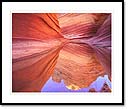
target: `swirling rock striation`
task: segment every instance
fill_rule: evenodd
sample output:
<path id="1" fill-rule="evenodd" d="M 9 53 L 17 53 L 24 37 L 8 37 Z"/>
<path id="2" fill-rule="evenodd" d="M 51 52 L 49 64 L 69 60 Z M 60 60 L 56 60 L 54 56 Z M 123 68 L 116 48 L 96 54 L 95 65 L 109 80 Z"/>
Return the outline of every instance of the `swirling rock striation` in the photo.
<path id="1" fill-rule="evenodd" d="M 90 13 L 86 14 L 80 13 L 82 14 L 69 13 L 65 14 L 45 13 L 44 14 L 38 13 L 13 13 L 12 18 L 12 60 L 12 92 L 39 92 L 51 75 L 52 79 L 57 82 L 61 82 L 62 79 L 68 88 L 72 87 L 76 90 L 82 88 L 87 87 L 94 81 L 95 81 L 98 76 L 102 76 L 106 74 L 110 77 L 108 78 L 111 79 L 111 14 L 107 14 L 101 13 L 90 14 Z"/>

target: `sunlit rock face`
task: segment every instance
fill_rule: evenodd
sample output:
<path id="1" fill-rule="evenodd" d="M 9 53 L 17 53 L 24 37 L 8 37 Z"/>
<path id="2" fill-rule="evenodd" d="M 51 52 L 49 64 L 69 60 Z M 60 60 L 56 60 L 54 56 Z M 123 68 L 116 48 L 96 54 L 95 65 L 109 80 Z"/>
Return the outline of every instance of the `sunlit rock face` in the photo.
<path id="1" fill-rule="evenodd" d="M 59 21 L 63 36 L 71 40 L 71 42 L 63 47 L 63 48 L 60 52 L 56 67 L 54 68 L 60 72 L 62 72 L 62 77 L 61 77 L 64 81 L 66 85 L 66 86 L 71 88 L 72 84 L 80 88 L 88 87 L 92 82 L 96 80 L 98 76 L 103 76 L 107 71 L 110 78 L 111 58 L 111 48 L 110 25 L 110 16 L 107 14 L 61 14 L 59 17 Z"/>
<path id="2" fill-rule="evenodd" d="M 68 89 L 76 90 L 87 87 L 94 81 L 96 80 L 98 76 L 102 76 L 106 74 L 110 77 L 108 78 L 111 79 L 111 14 L 102 14 L 98 13 L 92 14 L 74 14 L 70 13 L 66 14 L 34 14 L 36 13 L 30 14 L 16 13 L 12 15 L 12 43 L 13 41 L 12 48 L 12 78 L 12 91 L 16 92 L 18 91 L 31 92 L 39 92 L 51 75 L 53 80 L 59 83 L 63 80 L 65 84 Z"/>
<path id="3" fill-rule="evenodd" d="M 75 38 L 90 37 L 94 37 L 94 36 L 97 31 L 97 30 L 101 25 L 107 17 L 110 14 L 99 14 L 101 13 L 97 14 L 99 13 L 95 14 L 91 13 L 92 14 L 88 13 L 87 14 L 81 13 L 82 14 L 78 13 L 78 14 L 73 13 L 69 13 L 67 14 L 58 14 L 58 18 L 60 27 L 61 28 L 61 32 L 63 35 L 65 37 L 69 39 L 71 38 Z"/>
<path id="4" fill-rule="evenodd" d="M 12 16 L 12 43 L 12 91 L 40 91 L 42 87 L 49 78 L 54 71 L 54 67 L 56 64 L 57 59 L 59 55 L 59 53 L 63 46 L 63 38 L 60 34 L 60 30 L 56 15 L 54 14 L 19 14 L 14 13 Z"/>
<path id="5" fill-rule="evenodd" d="M 71 84 L 67 86 L 65 87 L 72 90 L 79 90 L 80 88 L 80 87 L 73 84 Z"/>

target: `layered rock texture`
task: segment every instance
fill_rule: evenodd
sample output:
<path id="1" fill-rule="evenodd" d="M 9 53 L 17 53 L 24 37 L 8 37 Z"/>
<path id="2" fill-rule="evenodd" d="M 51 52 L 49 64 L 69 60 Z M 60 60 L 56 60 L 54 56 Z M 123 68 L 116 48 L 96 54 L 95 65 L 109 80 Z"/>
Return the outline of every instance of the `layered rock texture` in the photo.
<path id="1" fill-rule="evenodd" d="M 111 14 L 107 13 L 108 14 L 100 13 L 86 13 L 88 14 L 80 13 L 62 13 L 58 14 L 52 13 L 13 13 L 12 16 L 12 75 L 12 92 L 40 92 L 42 88 L 51 75 L 52 79 L 57 82 L 61 82 L 63 79 L 67 88 L 76 90 L 82 88 L 88 87 L 92 82 L 96 80 L 98 76 L 103 76 L 107 74 L 111 81 Z"/>

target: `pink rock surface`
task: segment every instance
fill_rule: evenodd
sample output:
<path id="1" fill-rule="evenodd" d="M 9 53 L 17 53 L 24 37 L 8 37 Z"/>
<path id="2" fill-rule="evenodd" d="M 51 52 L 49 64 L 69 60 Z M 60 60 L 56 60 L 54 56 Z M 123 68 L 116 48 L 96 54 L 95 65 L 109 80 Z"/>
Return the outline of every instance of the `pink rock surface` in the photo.
<path id="1" fill-rule="evenodd" d="M 54 14 L 45 13 L 47 14 L 23 13 L 14 13 L 12 17 L 13 20 L 12 25 L 12 42 L 13 40 L 12 49 L 13 47 L 12 54 L 12 68 L 13 66 L 12 75 L 12 91 L 17 92 L 23 91 L 24 92 L 39 92 L 51 75 L 54 81 L 59 82 L 63 79 L 67 87 L 74 86 L 75 90 L 81 88 L 87 87 L 94 81 L 95 81 L 98 76 L 102 76 L 107 74 L 111 80 L 111 14 L 102 14 L 98 13 L 92 14 L 74 14 L 70 13 L 66 14 Z"/>

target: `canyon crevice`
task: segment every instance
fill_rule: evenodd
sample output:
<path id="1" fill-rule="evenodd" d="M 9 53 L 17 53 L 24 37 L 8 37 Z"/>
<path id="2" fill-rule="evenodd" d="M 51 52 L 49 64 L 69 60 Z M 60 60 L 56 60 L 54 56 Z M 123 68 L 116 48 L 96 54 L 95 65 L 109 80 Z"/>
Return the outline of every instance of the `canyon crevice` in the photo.
<path id="1" fill-rule="evenodd" d="M 40 14 L 42 13 L 13 13 L 12 16 L 12 92 L 40 92 L 42 88 L 51 75 L 52 79 L 57 82 L 63 80 L 67 88 L 74 87 L 74 90 L 87 87 L 100 76 L 108 75 L 108 76 L 111 81 L 111 14 L 107 13 L 108 14 L 100 13 L 86 13 L 88 14 L 80 13 L 70 13 L 64 14 L 46 13 Z"/>

